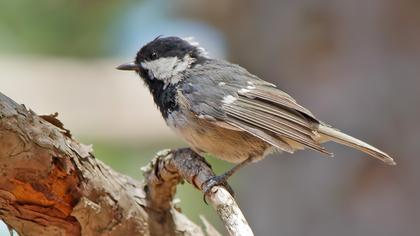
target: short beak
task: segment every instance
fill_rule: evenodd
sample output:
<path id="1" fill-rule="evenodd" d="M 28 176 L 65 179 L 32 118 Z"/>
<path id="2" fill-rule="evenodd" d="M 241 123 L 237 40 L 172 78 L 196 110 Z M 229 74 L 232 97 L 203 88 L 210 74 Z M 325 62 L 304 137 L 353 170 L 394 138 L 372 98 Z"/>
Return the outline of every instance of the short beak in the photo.
<path id="1" fill-rule="evenodd" d="M 116 68 L 116 69 L 121 70 L 137 71 L 139 70 L 139 65 L 136 64 L 132 62 L 130 63 L 128 63 L 122 64 L 117 67 Z"/>

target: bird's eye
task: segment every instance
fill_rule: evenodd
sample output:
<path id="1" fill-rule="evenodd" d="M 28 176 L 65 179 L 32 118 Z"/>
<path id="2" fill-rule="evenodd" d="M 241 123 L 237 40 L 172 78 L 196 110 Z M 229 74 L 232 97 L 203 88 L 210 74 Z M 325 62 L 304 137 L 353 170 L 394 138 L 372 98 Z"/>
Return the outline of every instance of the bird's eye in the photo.
<path id="1" fill-rule="evenodd" d="M 155 59 L 156 59 L 158 55 L 157 54 L 156 52 L 152 52 L 151 56 L 150 54 L 150 59 L 154 60 Z"/>

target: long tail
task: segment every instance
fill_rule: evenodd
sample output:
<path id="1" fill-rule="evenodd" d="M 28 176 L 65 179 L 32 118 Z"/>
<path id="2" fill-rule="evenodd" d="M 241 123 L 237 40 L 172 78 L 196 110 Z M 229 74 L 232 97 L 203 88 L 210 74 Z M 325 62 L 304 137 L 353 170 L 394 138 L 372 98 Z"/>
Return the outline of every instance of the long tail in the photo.
<path id="1" fill-rule="evenodd" d="M 357 149 L 370 155 L 390 165 L 396 165 L 396 162 L 389 155 L 378 149 L 360 140 L 343 133 L 333 128 L 323 125 L 319 125 L 318 130 L 324 136 L 323 138 L 351 147 Z"/>

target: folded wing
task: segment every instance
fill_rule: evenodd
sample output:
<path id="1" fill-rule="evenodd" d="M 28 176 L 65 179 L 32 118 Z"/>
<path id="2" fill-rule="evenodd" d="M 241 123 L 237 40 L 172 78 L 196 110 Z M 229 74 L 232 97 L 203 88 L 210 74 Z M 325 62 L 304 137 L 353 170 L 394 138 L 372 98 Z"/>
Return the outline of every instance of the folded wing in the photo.
<path id="1" fill-rule="evenodd" d="M 188 78 L 184 83 L 182 90 L 182 94 L 189 103 L 192 111 L 199 117 L 207 119 L 214 119 L 216 124 L 226 123 L 233 128 L 242 130 L 251 134 L 284 151 L 292 153 L 295 149 L 302 149 L 306 147 L 328 155 L 333 155 L 316 141 L 318 136 L 316 131 L 316 127 L 319 123 L 309 110 L 301 106 L 290 96 L 286 93 L 276 88 L 271 84 L 260 79 L 238 66 L 221 61 L 202 66 L 195 71 L 194 76 Z M 217 63 L 226 63 L 218 67 Z M 204 73 L 210 69 L 213 73 Z"/>
<path id="2" fill-rule="evenodd" d="M 273 85 L 256 77 L 241 67 L 222 61 L 215 61 L 196 69 L 193 76 L 187 78 L 182 89 L 182 95 L 188 103 L 192 112 L 200 118 L 212 120 L 216 124 L 241 130 L 253 135 L 282 150 L 291 153 L 297 149 L 309 148 L 331 156 L 333 156 L 320 144 L 327 141 L 333 141 L 362 151 L 389 164 L 395 164 L 394 160 L 387 154 L 368 144 L 332 128 L 318 120 L 309 110 L 300 105 L 290 96 Z"/>

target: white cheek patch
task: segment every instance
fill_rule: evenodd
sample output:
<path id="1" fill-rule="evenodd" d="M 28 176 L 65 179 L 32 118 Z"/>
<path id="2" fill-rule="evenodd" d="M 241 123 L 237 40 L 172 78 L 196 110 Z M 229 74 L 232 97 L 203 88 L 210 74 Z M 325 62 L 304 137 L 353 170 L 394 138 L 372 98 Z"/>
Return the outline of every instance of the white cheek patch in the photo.
<path id="1" fill-rule="evenodd" d="M 176 66 L 178 59 L 177 57 L 171 57 L 167 58 L 160 58 L 156 60 L 150 61 L 146 61 L 142 63 L 141 62 L 142 68 L 143 67 L 149 71 L 150 74 L 151 72 L 156 79 L 163 79 L 171 77 L 173 73 L 173 68 L 176 67 Z"/>
<path id="2" fill-rule="evenodd" d="M 178 73 L 183 71 L 187 69 L 191 65 L 192 61 L 190 59 L 192 58 L 184 58 L 184 60 L 178 60 L 177 64 L 176 65 L 173 70 L 174 75 L 178 74 Z"/>
<path id="3" fill-rule="evenodd" d="M 163 57 L 155 60 L 142 62 L 141 64 L 143 68 L 147 69 L 153 76 L 153 78 L 157 79 L 162 80 L 169 83 L 176 83 L 180 80 L 173 77 L 189 68 L 191 64 L 196 60 L 187 55 L 181 60 L 177 57 Z"/>

